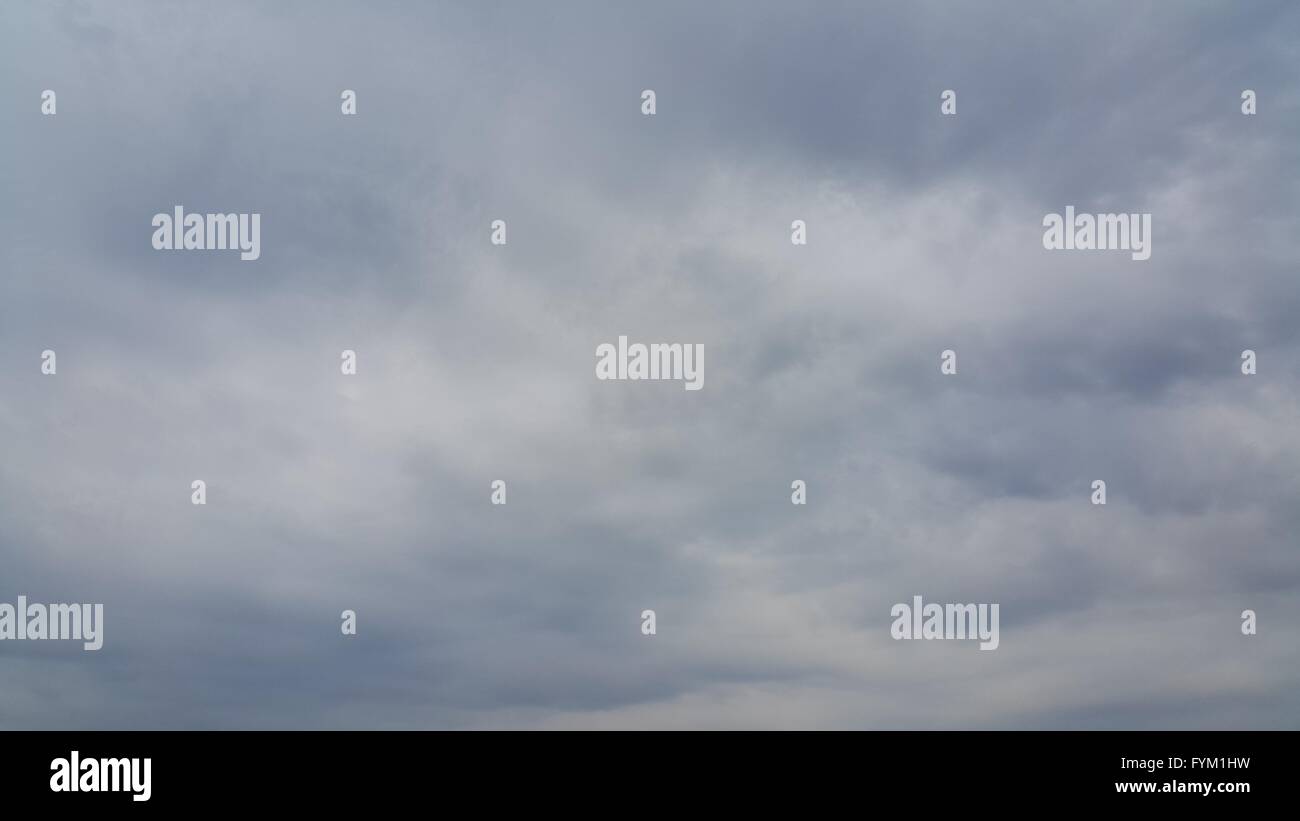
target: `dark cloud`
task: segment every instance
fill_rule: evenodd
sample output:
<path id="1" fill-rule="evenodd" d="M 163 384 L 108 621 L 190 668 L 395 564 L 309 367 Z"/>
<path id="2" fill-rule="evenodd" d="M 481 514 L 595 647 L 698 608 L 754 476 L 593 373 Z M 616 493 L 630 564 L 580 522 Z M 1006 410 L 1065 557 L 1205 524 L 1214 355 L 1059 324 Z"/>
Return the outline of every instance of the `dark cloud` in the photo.
<path id="1" fill-rule="evenodd" d="M 4 102 L 0 269 L 0 600 L 103 601 L 107 641 L 98 654 L 29 641 L 3 644 L 0 727 L 1296 727 L 1299 452 L 1296 221 L 1300 159 L 1294 5 L 838 3 L 573 4 L 8 5 L 0 11 L 0 97 Z M 262 213 L 262 258 L 152 251 L 150 216 L 173 207 Z M 1153 259 L 1043 251 L 1041 217 L 1065 209 L 1153 212 Z M 620 336 L 705 344 L 705 388 L 594 380 L 594 346 Z M 890 640 L 889 606 L 919 593 L 929 601 L 1001 602 L 1001 648 Z M 938 116 L 942 89 L 958 90 L 958 117 Z M 939 351 L 958 350 L 959 376 L 939 375 Z M 657 609 L 659 636 L 639 635 L 641 609 Z M 1258 90 L 1260 114 L 1239 115 L 1241 89 Z M 358 351 L 359 375 L 338 376 L 342 349 Z M 1258 610 L 1260 635 L 1240 636 L 1239 613 Z M 358 91 L 358 117 L 339 115 L 341 89 Z M 494 218 L 509 220 L 509 245 L 487 243 Z M 1259 375 L 1240 376 L 1239 352 L 1258 350 Z M 209 505 L 189 505 L 191 479 L 208 481 Z M 358 611 L 359 636 L 339 635 L 341 610 Z M 58 90 L 58 116 L 39 116 L 43 88 Z M 58 377 L 38 373 L 42 349 L 58 351 Z M 810 245 L 788 244 L 794 218 L 808 221 Z M 506 507 L 488 504 L 490 481 L 510 483 Z M 788 504 L 792 479 L 808 482 L 809 505 Z M 659 114 L 639 115 L 641 89 L 656 89 Z M 1094 478 L 1108 480 L 1107 507 L 1088 504 Z"/>

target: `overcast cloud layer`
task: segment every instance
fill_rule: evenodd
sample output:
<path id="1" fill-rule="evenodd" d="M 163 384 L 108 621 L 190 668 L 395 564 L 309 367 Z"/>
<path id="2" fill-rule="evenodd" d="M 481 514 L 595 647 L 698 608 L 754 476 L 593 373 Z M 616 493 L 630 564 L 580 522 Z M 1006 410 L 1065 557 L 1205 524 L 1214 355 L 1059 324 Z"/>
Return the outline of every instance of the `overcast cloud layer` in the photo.
<path id="1" fill-rule="evenodd" d="M 94 654 L 69 641 L 0 643 L 0 728 L 770 727 L 775 728 L 1300 728 L 1300 5 L 1279 3 L 754 3 L 4 3 L 0 17 L 0 601 L 104 602 L 105 647 Z M 150 218 L 179 204 L 191 210 L 261 213 L 262 257 L 152 251 Z M 1043 251 L 1041 219 L 1065 209 L 1153 213 L 1153 257 Z M 705 387 L 595 380 L 595 347 L 618 337 L 705 344 Z M 891 640 L 889 607 L 919 594 L 934 602 L 1000 602 L 1002 646 Z M 939 93 L 958 90 L 958 116 L 939 116 Z M 488 224 L 508 220 L 508 246 L 491 246 Z M 489 505 L 489 482 L 508 481 L 508 505 Z M 943 349 L 959 352 L 958 376 L 938 373 Z M 658 611 L 658 636 L 640 635 L 642 609 Z M 791 220 L 808 222 L 809 245 L 790 245 Z M 341 350 L 357 350 L 359 374 L 339 374 Z M 341 610 L 358 612 L 358 636 L 340 635 Z M 343 88 L 357 90 L 357 117 L 339 114 Z M 58 115 L 40 116 L 40 92 L 57 91 Z M 793 479 L 808 482 L 807 507 L 789 504 Z M 1240 374 L 1242 349 L 1258 351 L 1258 375 Z M 189 504 L 194 478 L 208 481 L 208 505 Z M 1258 636 L 1241 635 L 1241 610 L 1258 612 Z M 1258 115 L 1239 113 L 1244 88 L 1258 92 Z M 58 352 L 58 376 L 39 373 L 45 348 Z M 1096 478 L 1109 483 L 1105 508 L 1088 502 Z M 656 116 L 639 112 L 644 88 L 658 92 Z"/>

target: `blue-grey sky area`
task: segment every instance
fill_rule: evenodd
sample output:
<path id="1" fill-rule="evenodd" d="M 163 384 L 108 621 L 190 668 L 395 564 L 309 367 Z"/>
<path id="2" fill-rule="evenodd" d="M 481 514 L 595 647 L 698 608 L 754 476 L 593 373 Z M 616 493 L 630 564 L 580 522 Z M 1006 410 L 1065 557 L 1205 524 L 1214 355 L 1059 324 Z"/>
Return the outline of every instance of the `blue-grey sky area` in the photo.
<path id="1" fill-rule="evenodd" d="M 104 649 L 51 641 L 0 641 L 0 728 L 1300 728 L 1300 4 L 1281 2 L 467 3 L 3 3 L 0 28 L 0 601 L 103 602 Z M 595 379 L 595 347 L 618 339 L 704 344 L 704 387 Z M 261 214 L 261 256 L 153 250 L 151 218 L 174 209 Z M 1151 212 L 1153 253 L 1045 251 L 1042 218 L 1069 205 L 1085 212 Z M 1001 643 L 892 640 L 890 607 L 917 594 L 932 602 L 999 602 Z M 491 220 L 507 220 L 508 245 L 489 243 Z M 957 91 L 957 116 L 940 115 L 942 90 Z M 807 481 L 808 505 L 790 504 L 792 480 Z M 939 373 L 942 350 L 958 352 L 958 374 Z M 808 245 L 790 244 L 793 219 L 807 221 Z M 507 481 L 508 504 L 489 503 L 492 480 Z M 341 90 L 357 91 L 357 115 L 340 113 Z M 57 351 L 58 375 L 40 373 L 42 350 Z M 342 350 L 357 351 L 358 374 L 340 374 Z M 341 635 L 342 610 L 356 610 L 358 635 Z M 1107 481 L 1107 505 L 1090 504 L 1092 480 Z M 641 90 L 657 91 L 657 114 L 641 115 Z M 191 505 L 192 480 L 207 481 L 207 505 Z M 1242 610 L 1257 611 L 1258 635 L 1242 635 Z M 1258 114 L 1241 114 L 1241 90 L 1257 92 Z M 57 115 L 40 114 L 42 90 L 57 92 Z M 657 636 L 640 634 L 645 608 L 657 611 Z M 1258 352 L 1258 374 L 1240 373 L 1246 348 Z"/>

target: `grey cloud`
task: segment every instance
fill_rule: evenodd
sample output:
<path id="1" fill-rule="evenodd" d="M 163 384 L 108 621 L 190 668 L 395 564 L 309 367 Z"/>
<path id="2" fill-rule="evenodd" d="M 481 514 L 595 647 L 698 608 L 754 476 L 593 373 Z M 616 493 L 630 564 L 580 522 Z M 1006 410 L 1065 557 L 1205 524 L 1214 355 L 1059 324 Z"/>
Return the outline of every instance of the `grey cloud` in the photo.
<path id="1" fill-rule="evenodd" d="M 1293 5 L 987 4 L 571 4 L 35 5 L 0 9 L 0 96 L 5 104 L 0 311 L 0 597 L 105 602 L 108 632 L 99 654 L 28 642 L 4 643 L 0 727 L 1296 727 L 1297 470 L 1297 104 Z M 1040 218 L 1066 207 L 1155 213 L 1154 258 L 1044 252 Z M 888 607 L 917 593 L 932 601 L 1001 601 L 1002 647 L 890 641 Z M 707 387 L 595 381 L 593 349 L 618 337 L 704 343 Z M 263 214 L 263 257 L 151 250 L 149 217 L 173 207 Z M 938 116 L 941 89 L 959 90 L 959 116 Z M 358 90 L 358 117 L 338 115 L 341 89 Z M 488 223 L 508 219 L 509 245 L 489 246 Z M 359 375 L 339 377 L 339 351 L 358 351 Z M 59 91 L 58 116 L 38 115 L 41 89 Z M 1260 114 L 1242 118 L 1237 95 L 1258 89 Z M 1108 506 L 1087 503 L 1092 478 L 1109 481 Z M 1257 609 L 1261 634 L 1241 637 L 1238 614 Z M 810 245 L 788 244 L 793 218 L 809 221 Z M 938 374 L 942 349 L 959 351 L 959 376 Z M 1260 374 L 1240 376 L 1238 353 L 1258 350 Z M 189 505 L 191 479 L 208 480 L 209 505 Z M 656 608 L 660 634 L 641 637 L 638 614 Z M 359 636 L 338 634 L 342 609 L 358 611 Z M 507 506 L 488 504 L 489 481 L 509 482 Z M 641 89 L 658 91 L 659 114 L 639 115 Z M 789 504 L 792 479 L 808 481 L 809 505 Z M 38 356 L 56 348 L 59 375 L 41 376 Z"/>

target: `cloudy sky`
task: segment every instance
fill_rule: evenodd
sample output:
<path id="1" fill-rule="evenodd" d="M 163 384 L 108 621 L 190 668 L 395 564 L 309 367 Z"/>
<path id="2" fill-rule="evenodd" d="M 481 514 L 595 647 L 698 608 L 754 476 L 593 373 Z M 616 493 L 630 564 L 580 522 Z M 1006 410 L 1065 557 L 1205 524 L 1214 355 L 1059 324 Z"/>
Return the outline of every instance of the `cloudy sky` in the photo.
<path id="1" fill-rule="evenodd" d="M 0 643 L 0 728 L 1300 728 L 1300 6 L 1282 1 L 1246 3 L 373 3 L 4 3 L 0 21 L 0 601 L 103 602 L 106 643 L 94 654 L 69 641 Z M 1065 209 L 1152 213 L 1153 257 L 1043 250 L 1042 216 Z M 917 594 L 932 602 L 999 602 L 1001 647 L 982 653 L 974 642 L 891 640 L 889 608 Z M 152 215 L 186 210 L 261 213 L 261 256 L 152 250 Z M 706 384 L 596 381 L 594 349 L 617 339 L 703 343 Z M 958 116 L 940 116 L 940 92 L 957 90 Z M 358 636 L 340 635 L 341 610 L 358 612 Z M 508 221 L 508 245 L 489 243 L 491 220 Z M 958 375 L 939 374 L 941 350 L 957 351 Z M 790 245 L 791 220 L 807 221 L 808 245 Z M 58 375 L 40 374 L 41 350 L 57 351 Z M 340 374 L 341 350 L 357 351 L 358 375 Z M 1258 636 L 1242 636 L 1240 612 L 1258 612 Z M 341 90 L 357 91 L 357 116 L 340 114 Z M 1240 374 L 1244 348 L 1258 351 L 1258 375 Z M 194 478 L 208 482 L 207 506 L 189 503 Z M 808 482 L 808 505 L 790 504 L 792 480 Z M 1090 504 L 1092 480 L 1108 482 L 1108 505 Z M 640 635 L 644 608 L 657 610 L 657 636 Z M 508 504 L 490 505 L 492 480 L 508 482 Z M 57 115 L 40 115 L 42 90 L 57 91 Z M 1240 114 L 1245 88 L 1258 92 L 1258 115 Z M 641 90 L 657 91 L 657 114 L 641 115 Z"/>

